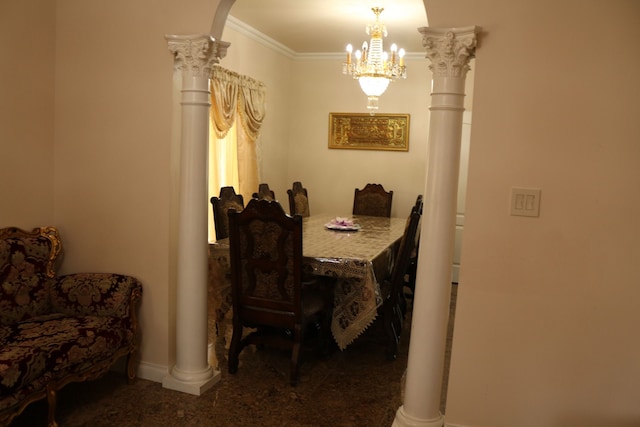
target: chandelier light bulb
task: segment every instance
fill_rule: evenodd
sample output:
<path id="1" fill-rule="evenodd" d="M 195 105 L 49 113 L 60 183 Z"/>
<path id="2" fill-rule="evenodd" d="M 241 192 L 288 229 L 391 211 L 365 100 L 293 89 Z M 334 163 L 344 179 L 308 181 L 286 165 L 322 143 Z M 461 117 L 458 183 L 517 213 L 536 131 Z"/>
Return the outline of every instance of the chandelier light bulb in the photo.
<path id="1" fill-rule="evenodd" d="M 345 71 L 349 71 L 346 69 L 351 66 L 352 60 L 352 49 L 353 49 L 351 44 L 348 44 L 346 47 L 347 56 L 346 58 L 346 62 L 343 66 L 343 74 Z"/>

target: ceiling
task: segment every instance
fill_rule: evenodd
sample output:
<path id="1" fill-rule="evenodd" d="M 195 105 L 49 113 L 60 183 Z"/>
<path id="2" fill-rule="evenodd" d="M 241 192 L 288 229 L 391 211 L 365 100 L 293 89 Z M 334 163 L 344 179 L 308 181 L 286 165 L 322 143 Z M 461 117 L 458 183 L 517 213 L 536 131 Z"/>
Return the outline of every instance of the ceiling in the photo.
<path id="1" fill-rule="evenodd" d="M 236 0 L 230 11 L 230 15 L 280 43 L 298 54 L 344 52 L 346 44 L 351 43 L 356 50 L 368 37 L 365 31 L 366 25 L 376 19 L 371 9 L 374 3 L 385 7 L 379 19 L 386 25 L 388 35 L 384 40 L 386 51 L 393 42 L 409 53 L 425 52 L 421 42 L 422 38 L 417 29 L 428 25 L 423 0 Z"/>

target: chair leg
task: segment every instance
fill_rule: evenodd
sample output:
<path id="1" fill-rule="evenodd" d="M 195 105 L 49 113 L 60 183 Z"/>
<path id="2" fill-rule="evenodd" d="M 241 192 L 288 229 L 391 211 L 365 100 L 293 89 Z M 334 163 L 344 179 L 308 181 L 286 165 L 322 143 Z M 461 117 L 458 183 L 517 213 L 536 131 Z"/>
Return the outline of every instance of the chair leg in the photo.
<path id="1" fill-rule="evenodd" d="M 385 301 L 383 316 L 383 320 L 386 337 L 386 358 L 389 360 L 395 360 L 397 356 L 397 350 L 401 332 L 403 320 L 402 310 L 399 304 L 395 304 L 392 300 Z"/>
<path id="2" fill-rule="evenodd" d="M 134 349 L 129 352 L 126 359 L 127 371 L 127 380 L 128 384 L 132 384 L 135 382 L 136 374 L 136 366 L 135 368 L 137 357 L 137 351 Z"/>
<path id="3" fill-rule="evenodd" d="M 400 309 L 403 316 L 406 314 L 407 310 L 407 302 L 403 290 L 401 289 L 398 293 L 398 300 Z"/>
<path id="4" fill-rule="evenodd" d="M 304 337 L 304 332 L 302 326 L 298 324 L 296 324 L 293 331 L 293 342 L 291 359 L 290 366 L 290 383 L 292 386 L 296 386 L 298 382 L 299 366 L 299 360 L 301 347 Z"/>
<path id="5" fill-rule="evenodd" d="M 417 265 L 415 260 L 412 260 L 410 264 L 407 272 L 405 275 L 404 286 L 402 287 L 408 288 L 408 291 L 404 292 L 403 293 L 407 299 L 412 299 L 415 292 L 415 285 Z"/>
<path id="6" fill-rule="evenodd" d="M 48 427 L 59 427 L 55 420 L 55 416 L 57 401 L 57 395 L 56 390 L 54 385 L 49 384 L 47 387 L 48 416 Z"/>
<path id="7" fill-rule="evenodd" d="M 331 351 L 333 344 L 333 337 L 331 329 L 331 325 L 333 316 L 333 305 L 331 305 L 331 309 L 326 310 L 323 314 L 320 339 L 321 339 L 321 354 L 326 357 Z"/>
<path id="8" fill-rule="evenodd" d="M 234 322 L 233 326 L 232 339 L 230 344 L 228 360 L 228 373 L 234 374 L 237 372 L 239 361 L 238 359 L 241 348 L 242 330 L 243 328 L 241 324 Z"/>

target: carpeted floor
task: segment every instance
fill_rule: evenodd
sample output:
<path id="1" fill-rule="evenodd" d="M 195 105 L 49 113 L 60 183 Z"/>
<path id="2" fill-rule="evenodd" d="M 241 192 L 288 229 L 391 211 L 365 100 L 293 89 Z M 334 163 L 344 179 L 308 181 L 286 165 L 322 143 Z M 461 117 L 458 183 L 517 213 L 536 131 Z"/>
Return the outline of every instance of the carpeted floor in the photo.
<path id="1" fill-rule="evenodd" d="M 397 409 L 401 406 L 402 383 L 406 367 L 411 316 L 409 312 L 405 323 L 398 358 L 394 361 L 385 360 L 383 347 L 379 337 L 383 330 L 376 323 L 343 352 L 337 350 L 323 360 L 312 353 L 305 353 L 300 369 L 300 382 L 295 388 L 288 384 L 288 354 L 267 349 L 259 350 L 249 347 L 241 355 L 241 364 L 237 374 L 231 376 L 226 370 L 226 362 L 220 362 L 222 378 L 213 388 L 198 397 L 162 388 L 161 384 L 139 379 L 132 385 L 127 385 L 123 373 L 113 372 L 96 381 L 69 385 L 59 392 L 56 418 L 61 427 L 90 426 L 221 426 L 234 426 L 363 427 L 391 427 Z M 42 401 L 31 405 L 11 425 L 15 427 L 31 427 L 46 426 L 47 410 L 46 403 Z M 447 363 L 441 408 L 443 414 L 446 401 Z M 451 315 L 454 315 L 457 286 L 453 286 Z M 449 344 L 454 323 L 450 322 Z"/>

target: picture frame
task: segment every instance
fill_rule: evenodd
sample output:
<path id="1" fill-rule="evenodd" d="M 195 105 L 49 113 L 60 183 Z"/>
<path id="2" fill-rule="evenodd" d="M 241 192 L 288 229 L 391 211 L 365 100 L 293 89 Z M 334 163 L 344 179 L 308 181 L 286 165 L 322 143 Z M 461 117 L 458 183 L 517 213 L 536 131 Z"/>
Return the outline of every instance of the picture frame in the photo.
<path id="1" fill-rule="evenodd" d="M 409 151 L 410 114 L 391 114 L 347 113 L 329 113 L 329 138 L 328 149 L 352 149 L 398 151 Z"/>

